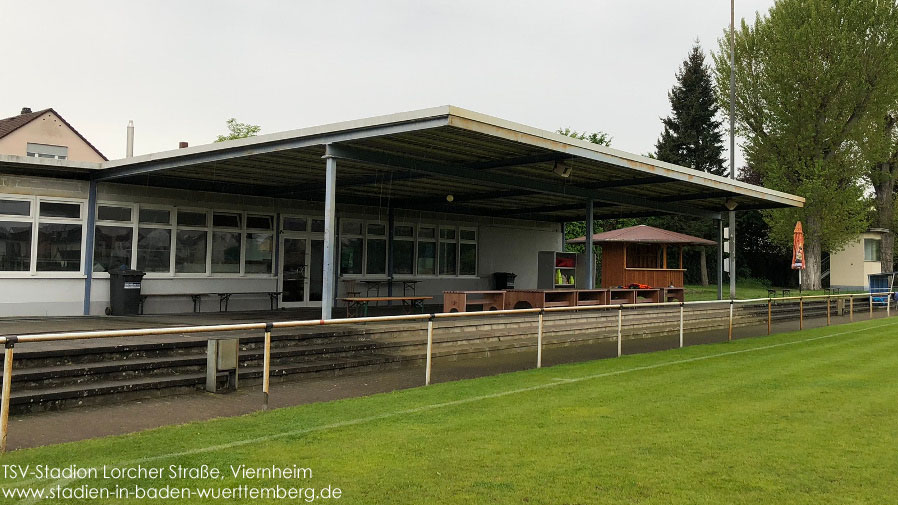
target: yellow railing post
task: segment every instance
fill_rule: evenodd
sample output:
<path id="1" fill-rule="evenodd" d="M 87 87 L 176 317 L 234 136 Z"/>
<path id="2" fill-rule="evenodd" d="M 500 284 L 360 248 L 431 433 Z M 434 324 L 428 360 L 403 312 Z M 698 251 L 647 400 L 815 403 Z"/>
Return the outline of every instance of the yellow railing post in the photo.
<path id="1" fill-rule="evenodd" d="M 271 349 L 271 332 L 273 328 L 272 323 L 266 323 L 264 337 L 263 375 L 263 409 L 268 411 L 269 405 L 270 381 Z"/>
<path id="2" fill-rule="evenodd" d="M 425 375 L 425 385 L 429 385 L 431 382 L 432 358 L 433 332 L 433 322 L 434 318 L 432 313 L 431 316 L 428 320 L 427 327 L 426 366 Z"/>
<path id="3" fill-rule="evenodd" d="M 4 364 L 2 386 L 2 398 L 0 398 L 0 454 L 5 453 L 7 446 L 9 415 L 13 361 L 14 345 L 17 339 L 15 336 L 6 337 L 6 342 L 4 351 Z"/>
<path id="4" fill-rule="evenodd" d="M 827 317 L 827 326 L 831 326 L 830 307 L 830 297 L 827 297 L 826 303 Z"/>
<path id="5" fill-rule="evenodd" d="M 540 311 L 538 315 L 537 347 L 537 363 L 536 367 L 541 369 L 542 363 L 542 352 L 543 330 L 543 311 Z"/>
<path id="6" fill-rule="evenodd" d="M 850 322 L 854 322 L 853 313 L 853 299 L 854 299 L 853 295 L 849 295 L 849 312 Z"/>

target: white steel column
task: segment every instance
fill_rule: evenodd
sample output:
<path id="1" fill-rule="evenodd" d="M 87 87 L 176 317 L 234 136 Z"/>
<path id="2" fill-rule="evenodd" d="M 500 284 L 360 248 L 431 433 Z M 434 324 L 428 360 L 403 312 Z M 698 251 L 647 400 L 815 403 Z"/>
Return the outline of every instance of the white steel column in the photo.
<path id="1" fill-rule="evenodd" d="M 326 154 L 325 197 L 324 219 L 325 223 L 324 235 L 322 304 L 321 319 L 325 320 L 331 319 L 336 291 L 335 290 L 336 279 L 335 275 L 336 231 L 335 204 L 336 174 L 336 158 Z"/>
<path id="2" fill-rule="evenodd" d="M 594 230 L 594 200 L 588 200 L 586 226 L 586 252 L 587 281 L 585 287 L 587 289 L 594 289 L 595 283 L 595 259 L 593 238 Z"/>

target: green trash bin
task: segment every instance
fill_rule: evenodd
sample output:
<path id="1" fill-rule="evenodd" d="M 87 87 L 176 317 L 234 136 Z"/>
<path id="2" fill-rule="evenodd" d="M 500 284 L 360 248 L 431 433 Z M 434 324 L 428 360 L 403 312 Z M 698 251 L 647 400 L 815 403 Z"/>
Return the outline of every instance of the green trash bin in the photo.
<path id="1" fill-rule="evenodd" d="M 110 301 L 111 315 L 135 315 L 139 313 L 141 300 L 141 290 L 142 282 L 145 272 L 123 268 L 110 270 Z"/>

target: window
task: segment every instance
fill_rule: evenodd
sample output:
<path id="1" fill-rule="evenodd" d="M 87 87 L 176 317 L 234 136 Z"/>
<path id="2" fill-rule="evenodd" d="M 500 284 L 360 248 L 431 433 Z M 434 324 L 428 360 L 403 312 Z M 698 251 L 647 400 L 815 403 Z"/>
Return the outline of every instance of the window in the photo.
<path id="1" fill-rule="evenodd" d="M 476 275 L 477 271 L 477 253 L 476 230 L 470 229 L 459 229 L 459 235 L 460 239 L 459 246 L 459 275 Z"/>
<path id="2" fill-rule="evenodd" d="M 37 248 L 36 271 L 77 272 L 81 269 L 81 250 L 82 238 L 81 203 L 43 201 L 39 201 L 39 207 L 37 233 Z"/>
<path id="3" fill-rule="evenodd" d="M 439 255 L 440 275 L 457 275 L 458 271 L 457 255 L 458 249 L 458 245 L 456 239 L 456 229 L 452 228 L 440 227 L 440 234 Z"/>
<path id="4" fill-rule="evenodd" d="M 241 224 L 241 215 L 236 213 L 217 213 L 213 214 L 213 224 L 211 258 L 211 273 L 240 273 L 240 267 L 242 239 Z"/>
<path id="5" fill-rule="evenodd" d="M 386 274 L 387 253 L 386 226 L 380 223 L 368 223 L 366 229 L 367 233 L 366 238 L 366 274 L 371 275 L 382 275 Z"/>
<path id="6" fill-rule="evenodd" d="M 408 275 L 414 274 L 415 242 L 414 229 L 414 225 L 395 225 L 393 233 L 394 237 L 393 255 L 394 271 L 395 274 Z"/>
<path id="7" fill-rule="evenodd" d="M 206 256 L 208 231 L 204 228 L 207 224 L 207 212 L 177 210 L 177 221 L 178 227 L 175 238 L 175 273 L 206 273 Z"/>
<path id="8" fill-rule="evenodd" d="M 171 273 L 171 244 L 172 238 L 171 211 L 167 209 L 141 208 L 139 212 L 139 220 L 137 246 L 137 269 L 150 273 Z"/>
<path id="9" fill-rule="evenodd" d="M 30 271 L 31 263 L 32 235 L 31 201 L 24 200 L 0 199 L 0 271 Z"/>
<path id="10" fill-rule="evenodd" d="M 868 239 L 864 238 L 864 260 L 870 262 L 877 262 L 881 261 L 881 239 Z"/>
<path id="11" fill-rule="evenodd" d="M 262 230 L 273 230 L 273 220 L 272 216 L 251 215 L 247 215 L 246 221 L 247 225 L 247 229 Z"/>
<path id="12" fill-rule="evenodd" d="M 98 222 L 95 229 L 95 238 L 93 268 L 93 272 L 101 272 L 131 267 L 132 251 L 132 243 L 134 235 L 133 226 L 125 223 L 131 223 L 132 208 L 125 206 L 99 205 L 97 211 Z"/>
<path id="13" fill-rule="evenodd" d="M 417 256 L 417 275 L 434 275 L 436 272 L 435 268 L 436 262 L 436 241 L 435 228 L 428 226 L 420 226 L 418 233 Z"/>
<path id="14" fill-rule="evenodd" d="M 57 159 L 67 159 L 67 147 L 63 146 L 49 145 L 33 143 L 27 143 L 26 151 L 26 155 L 30 157 Z"/>
<path id="15" fill-rule="evenodd" d="M 273 274 L 274 236 L 272 232 L 274 220 L 273 216 L 248 214 L 246 218 L 246 230 L 260 230 L 256 232 L 247 231 L 245 240 L 246 248 L 244 262 L 244 273 L 251 274 Z M 299 222 L 293 224 L 298 226 Z"/>
<path id="16" fill-rule="evenodd" d="M 341 274 L 359 275 L 363 274 L 363 248 L 362 225 L 362 221 L 342 221 L 342 232 L 340 238 L 340 270 Z"/>
<path id="17" fill-rule="evenodd" d="M 261 273 L 268 274 L 272 274 L 273 241 L 273 237 L 271 233 L 247 233 L 246 237 L 245 268 L 244 272 L 248 274 L 253 273 L 257 274 Z"/>
<path id="18" fill-rule="evenodd" d="M 286 231 L 303 232 L 307 231 L 308 226 L 308 222 L 306 218 L 300 217 L 284 217 L 283 222 L 283 230 Z"/>

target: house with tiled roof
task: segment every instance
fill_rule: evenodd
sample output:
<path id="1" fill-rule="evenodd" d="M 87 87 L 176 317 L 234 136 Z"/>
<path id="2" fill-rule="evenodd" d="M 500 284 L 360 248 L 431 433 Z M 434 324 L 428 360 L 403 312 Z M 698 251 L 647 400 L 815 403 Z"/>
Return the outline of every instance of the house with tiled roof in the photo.
<path id="1" fill-rule="evenodd" d="M 34 111 L 26 107 L 21 110 L 20 114 L 0 120 L 0 154 L 5 154 L 40 158 L 63 159 L 75 161 L 98 162 L 108 161 L 106 157 L 52 108 Z"/>

